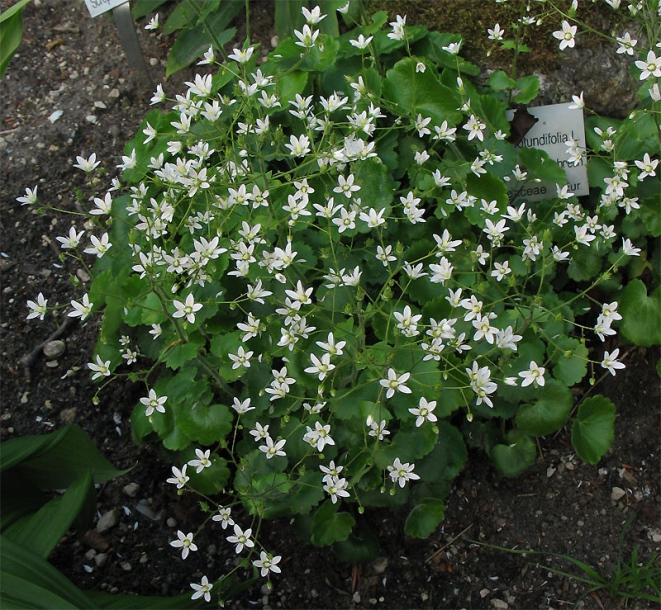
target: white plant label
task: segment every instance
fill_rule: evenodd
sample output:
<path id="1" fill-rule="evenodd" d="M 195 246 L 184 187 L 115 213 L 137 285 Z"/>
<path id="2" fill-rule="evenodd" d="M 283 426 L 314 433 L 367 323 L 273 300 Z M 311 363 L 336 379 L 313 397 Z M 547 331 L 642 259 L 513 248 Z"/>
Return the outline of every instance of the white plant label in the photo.
<path id="1" fill-rule="evenodd" d="M 566 173 L 568 184 L 568 191 L 577 196 L 589 195 L 589 190 L 586 163 L 585 159 L 581 159 L 580 164 L 576 166 L 570 163 L 567 142 L 573 139 L 582 150 L 586 147 L 584 120 L 582 109 L 570 108 L 569 103 L 526 108 L 528 112 L 538 120 L 516 146 L 544 150 Z M 536 201 L 556 196 L 556 184 L 543 182 L 527 182 L 523 187 L 510 190 L 510 199 L 522 198 L 528 201 Z M 514 114 L 514 110 L 507 110 L 507 117 L 510 122 Z"/>
<path id="2" fill-rule="evenodd" d="M 127 2 L 129 0 L 85 0 L 86 5 L 90 13 L 92 18 L 96 17 L 118 6 Z"/>

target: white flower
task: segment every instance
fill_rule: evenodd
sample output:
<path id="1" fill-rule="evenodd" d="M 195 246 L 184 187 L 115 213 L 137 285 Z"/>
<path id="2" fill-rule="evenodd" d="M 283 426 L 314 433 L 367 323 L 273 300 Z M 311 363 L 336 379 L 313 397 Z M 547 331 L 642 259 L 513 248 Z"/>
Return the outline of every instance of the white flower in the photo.
<path id="1" fill-rule="evenodd" d="M 280 573 L 281 569 L 276 565 L 281 561 L 281 556 L 274 556 L 270 553 L 268 554 L 264 551 L 260 551 L 260 560 L 255 560 L 252 562 L 254 566 L 260 569 L 262 578 L 268 576 L 269 572 Z M 305 10 L 304 6 L 302 10 Z"/>
<path id="2" fill-rule="evenodd" d="M 209 46 L 208 50 L 203 54 L 203 60 L 200 60 L 197 65 L 210 65 L 215 63 L 215 57 L 213 47 Z"/>
<path id="3" fill-rule="evenodd" d="M 314 25 L 322 21 L 327 15 L 321 14 L 321 10 L 319 6 L 315 6 L 311 11 L 304 6 L 301 7 L 301 12 L 305 18 L 307 23 L 311 25 Z"/>
<path id="4" fill-rule="evenodd" d="M 181 548 L 182 559 L 186 559 L 190 551 L 197 551 L 198 547 L 193 542 L 194 537 L 193 533 L 184 534 L 181 530 L 177 530 L 177 535 L 178 539 L 170 542 L 170 546 L 177 548 Z"/>
<path id="5" fill-rule="evenodd" d="M 568 105 L 570 109 L 582 109 L 585 107 L 585 103 L 583 97 L 584 93 L 582 91 L 579 96 L 572 95 L 572 104 Z"/>
<path id="6" fill-rule="evenodd" d="M 238 347 L 237 354 L 228 353 L 228 358 L 233 361 L 232 369 L 236 369 L 242 367 L 250 368 L 250 359 L 254 352 L 252 351 L 248 351 L 246 352 L 242 345 Z"/>
<path id="7" fill-rule="evenodd" d="M 167 396 L 159 397 L 156 393 L 154 389 L 150 389 L 148 397 L 144 397 L 140 399 L 140 403 L 147 407 L 145 413 L 146 417 L 151 417 L 155 410 L 161 413 L 165 413 L 165 409 L 164 405 L 167 400 Z"/>
<path id="8" fill-rule="evenodd" d="M 535 387 L 545 385 L 544 373 L 546 368 L 538 366 L 534 361 L 530 361 L 529 369 L 519 373 L 519 376 L 524 379 L 521 383 L 521 387 L 525 387 L 534 383 Z"/>
<path id="9" fill-rule="evenodd" d="M 192 325 L 195 321 L 195 313 L 201 309 L 202 309 L 203 305 L 199 303 L 195 303 L 193 295 L 189 294 L 186 298 L 185 303 L 174 299 L 173 303 L 176 309 L 175 313 L 172 314 L 174 318 L 181 318 L 185 317 Z"/>
<path id="10" fill-rule="evenodd" d="M 366 38 L 361 33 L 357 39 L 350 39 L 350 44 L 355 47 L 359 49 L 365 49 L 369 45 L 373 38 L 371 35 Z"/>
<path id="11" fill-rule="evenodd" d="M 410 376 L 409 371 L 398 376 L 397 372 L 392 368 L 390 368 L 387 373 L 387 378 L 379 380 L 379 382 L 382 387 L 387 388 L 386 398 L 389 399 L 395 394 L 395 391 L 407 394 L 411 394 L 411 389 L 404 385 Z"/>
<path id="12" fill-rule="evenodd" d="M 388 33 L 388 38 L 399 41 L 404 40 L 405 36 L 405 32 L 404 27 L 405 26 L 407 17 L 406 16 L 402 17 L 397 14 L 395 22 L 390 22 L 389 25 L 393 28 L 392 32 Z"/>
<path id="13" fill-rule="evenodd" d="M 436 422 L 437 418 L 433 413 L 438 401 L 432 401 L 428 402 L 426 398 L 421 397 L 417 408 L 408 408 L 409 412 L 416 416 L 416 427 L 420 427 L 425 421 Z"/>
<path id="14" fill-rule="evenodd" d="M 243 531 L 236 523 L 234 526 L 234 535 L 231 535 L 226 538 L 231 544 L 235 544 L 235 550 L 237 554 L 241 552 L 245 546 L 245 548 L 250 548 L 254 547 L 254 542 L 250 538 L 252 531 L 251 527 Z"/>
<path id="15" fill-rule="evenodd" d="M 636 61 L 635 64 L 641 71 L 640 80 L 645 80 L 651 76 L 658 78 L 661 77 L 661 57 L 657 58 L 653 50 L 649 50 L 645 61 Z"/>
<path id="16" fill-rule="evenodd" d="M 180 471 L 176 466 L 172 466 L 172 472 L 173 476 L 165 481 L 168 483 L 173 484 L 177 486 L 177 489 L 182 489 L 190 479 L 186 473 L 187 468 L 187 464 L 184 464 Z"/>
<path id="17" fill-rule="evenodd" d="M 656 175 L 655 171 L 659 163 L 659 159 L 651 159 L 649 153 L 645 153 L 642 161 L 636 160 L 634 162 L 637 167 L 641 170 L 641 172 L 638 177 L 639 181 L 644 180 L 647 176 L 651 177 Z"/>
<path id="18" fill-rule="evenodd" d="M 346 489 L 348 484 L 346 479 L 335 476 L 331 476 L 331 478 L 324 477 L 325 484 L 324 484 L 323 488 L 330 496 L 332 503 L 335 504 L 339 497 L 349 497 L 350 495 Z M 339 471 L 342 468 L 338 468 Z"/>
<path id="19" fill-rule="evenodd" d="M 202 472 L 205 468 L 209 467 L 213 464 L 210 459 L 210 450 L 203 451 L 196 447 L 195 451 L 197 458 L 190 460 L 187 464 L 191 466 L 196 468 L 196 473 Z"/>
<path id="20" fill-rule="evenodd" d="M 90 302 L 88 294 L 84 294 L 83 298 L 81 303 L 74 300 L 71 301 L 71 304 L 74 309 L 68 313 L 68 317 L 80 317 L 82 322 L 89 316 L 92 311 L 94 304 Z"/>
<path id="21" fill-rule="evenodd" d="M 162 84 L 158 84 L 155 92 L 150 101 L 150 105 L 152 105 L 163 102 L 166 98 L 165 93 L 163 89 Z"/>
<path id="22" fill-rule="evenodd" d="M 190 587 L 194 589 L 194 593 L 192 594 L 191 599 L 194 600 L 203 597 L 206 602 L 210 602 L 211 598 L 210 593 L 213 587 L 213 584 L 209 583 L 208 579 L 206 575 L 204 575 L 201 580 L 199 584 L 195 583 L 190 583 Z"/>
<path id="23" fill-rule="evenodd" d="M 311 48 L 314 46 L 317 39 L 319 35 L 319 30 L 312 31 L 309 25 L 307 24 L 303 26 L 302 31 L 294 30 L 294 34 L 298 40 L 294 43 L 297 45 L 306 48 Z"/>
<path id="24" fill-rule="evenodd" d="M 616 374 L 616 369 L 622 369 L 626 368 L 624 364 L 618 361 L 617 359 L 619 355 L 619 347 L 612 352 L 613 353 L 604 352 L 604 356 L 601 365 L 604 369 L 605 367 L 614 377 Z"/>
<path id="25" fill-rule="evenodd" d="M 30 312 L 25 319 L 32 319 L 37 317 L 42 321 L 47 311 L 47 298 L 46 300 L 41 292 L 37 295 L 37 301 L 28 300 L 26 305 L 30 308 Z"/>
<path id="26" fill-rule="evenodd" d="M 96 161 L 96 154 L 92 153 L 88 159 L 81 156 L 77 156 L 76 159 L 77 163 L 72 166 L 79 169 L 87 173 L 90 173 L 96 169 L 100 165 L 100 161 Z"/>
<path id="27" fill-rule="evenodd" d="M 222 529 L 226 529 L 229 526 L 233 526 L 235 523 L 231 517 L 231 508 L 219 506 L 218 509 L 218 514 L 213 516 L 212 519 L 214 521 L 220 522 Z"/>
<path id="28" fill-rule="evenodd" d="M 325 379 L 329 372 L 335 369 L 335 365 L 330 362 L 331 355 L 328 353 L 324 353 L 320 359 L 314 354 L 310 355 L 312 365 L 303 370 L 307 373 L 317 375 L 319 380 L 322 381 Z"/>
<path id="29" fill-rule="evenodd" d="M 34 189 L 26 188 L 25 191 L 25 195 L 17 198 L 16 200 L 23 205 L 31 205 L 37 203 L 37 192 L 38 186 L 35 186 Z"/>
<path id="30" fill-rule="evenodd" d="M 157 30 L 159 26 L 159 15 L 160 14 L 156 13 L 145 27 L 144 29 L 147 30 Z"/>
<path id="31" fill-rule="evenodd" d="M 409 480 L 416 480 L 420 478 L 418 475 L 413 472 L 415 464 L 401 463 L 400 458 L 395 458 L 393 464 L 387 466 L 391 480 L 399 484 L 402 489 Z"/>
<path id="32" fill-rule="evenodd" d="M 270 459 L 276 456 L 286 456 L 286 453 L 282 449 L 286 443 L 286 439 L 282 439 L 276 442 L 275 443 L 271 437 L 267 437 L 265 440 L 266 444 L 259 447 L 259 450 L 265 453 L 267 459 Z"/>
<path id="33" fill-rule="evenodd" d="M 232 54 L 228 54 L 228 58 L 236 61 L 239 63 L 243 64 L 247 63 L 250 59 L 254 51 L 254 47 L 251 46 L 246 49 L 242 50 L 234 48 Z"/>
<path id="34" fill-rule="evenodd" d="M 110 370 L 111 361 L 109 360 L 104 362 L 98 354 L 96 357 L 96 363 L 88 363 L 88 368 L 95 373 L 92 376 L 92 380 L 96 380 L 100 378 L 110 376 L 111 373 Z"/>
<path id="35" fill-rule="evenodd" d="M 494 29 L 487 29 L 488 34 L 488 38 L 495 41 L 499 41 L 503 39 L 504 31 L 497 22 L 493 28 Z"/>
<path id="36" fill-rule="evenodd" d="M 75 249 L 79 244 L 81 239 L 84 234 L 84 231 L 77 232 L 75 227 L 71 226 L 67 237 L 56 237 L 56 240 L 60 242 L 62 249 Z"/>
<path id="37" fill-rule="evenodd" d="M 291 153 L 294 157 L 304 157 L 311 150 L 309 145 L 310 141 L 306 135 L 302 135 L 298 138 L 292 134 L 290 137 L 290 143 L 286 143 L 285 146 L 290 149 Z"/>
<path id="38" fill-rule="evenodd" d="M 251 400 L 250 398 L 246 398 L 244 401 L 240 401 L 236 396 L 233 400 L 233 407 L 237 412 L 239 414 L 244 414 L 250 411 L 255 409 L 255 407 L 250 406 Z"/>
<path id="39" fill-rule="evenodd" d="M 618 44 L 617 54 L 626 54 L 632 56 L 634 55 L 634 48 L 637 43 L 637 39 L 632 39 L 629 32 L 625 32 L 625 34 L 621 37 L 615 37 Z"/>
<path id="40" fill-rule="evenodd" d="M 102 258 L 105 253 L 112 247 L 112 243 L 109 242 L 109 238 L 108 233 L 104 233 L 100 239 L 93 235 L 90 236 L 91 246 L 84 249 L 84 253 L 89 254 L 93 254 L 98 258 Z"/>
<path id="41" fill-rule="evenodd" d="M 623 253 L 630 256 L 639 256 L 641 249 L 634 247 L 630 239 L 626 238 L 623 238 L 622 249 Z"/>
<path id="42" fill-rule="evenodd" d="M 562 22 L 562 30 L 557 31 L 553 32 L 553 36 L 560 41 L 559 48 L 562 52 L 565 48 L 570 48 L 574 47 L 575 43 L 575 37 L 577 30 L 577 26 L 573 26 L 569 24 L 566 20 Z"/>

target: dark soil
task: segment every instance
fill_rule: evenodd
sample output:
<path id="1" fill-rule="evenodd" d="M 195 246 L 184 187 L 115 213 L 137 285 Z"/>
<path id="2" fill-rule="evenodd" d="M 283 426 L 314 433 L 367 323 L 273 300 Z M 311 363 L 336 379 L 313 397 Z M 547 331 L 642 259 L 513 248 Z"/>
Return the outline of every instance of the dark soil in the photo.
<path id="1" fill-rule="evenodd" d="M 86 370 L 96 339 L 96 323 L 71 322 L 61 335 L 67 351 L 50 361 L 37 349 L 27 365 L 21 362 L 63 322 L 53 317 L 26 322 L 26 301 L 43 292 L 50 304 L 65 306 L 80 294 L 70 280 L 89 281 L 73 259 L 60 260 L 54 237 L 68 233 L 68 217 L 39 215 L 15 202 L 27 187 L 39 186 L 40 199 L 63 209 L 75 210 L 76 189 L 84 189 L 84 174 L 71 168 L 76 156 L 95 153 L 107 169 L 107 188 L 127 142 L 148 110 L 153 88 L 141 86 L 126 64 L 113 21 L 105 15 L 93 20 L 77 0 L 36 0 L 25 9 L 25 38 L 2 81 L 0 139 L 1 412 L 1 439 L 46 432 L 74 422 L 82 426 L 112 463 L 132 471 L 98 490 L 98 514 L 116 511 L 117 524 L 101 535 L 67 536 L 50 560 L 80 587 L 150 595 L 173 595 L 187 590 L 204 575 L 219 577 L 235 565 L 236 555 L 215 523 L 196 539 L 200 549 L 183 562 L 169 545 L 177 529 L 194 532 L 201 520 L 194 498 L 180 495 L 164 480 L 170 476 L 170 462 L 156 448 L 133 445 L 128 417 L 139 396 L 130 384 L 114 383 L 100 392 L 97 406 L 92 402 L 97 390 Z M 567 429 L 539 442 L 539 459 L 525 476 L 510 481 L 497 475 L 482 454 L 472 453 L 450 496 L 444 525 L 425 541 L 407 539 L 403 533 L 404 515 L 375 511 L 363 521 L 380 539 L 380 559 L 360 567 L 342 563 L 329 550 L 303 546 L 289 522 L 267 523 L 259 534 L 266 547 L 283 556 L 281 575 L 275 575 L 271 592 L 262 580 L 234 598 L 231 607 L 330 608 L 357 607 L 418 608 L 559 608 L 575 604 L 588 590 L 582 582 L 553 574 L 536 563 L 579 574 L 570 564 L 554 557 L 511 554 L 475 543 L 572 555 L 608 575 L 614 569 L 620 549 L 627 560 L 636 545 L 642 562 L 661 550 L 660 388 L 655 368 L 660 351 L 621 346 L 628 367 L 614 378 L 607 374 L 593 387 L 578 392 L 604 393 L 618 406 L 614 447 L 596 467 L 584 464 L 573 453 Z M 155 82 L 163 81 L 168 40 L 141 30 L 138 36 Z M 253 32 L 267 50 L 273 35 L 271 3 L 256 3 L 251 18 Z M 602 592 L 585 597 L 579 608 L 614 608 L 625 603 Z M 190 68 L 164 84 L 169 94 L 179 92 L 196 71 Z M 652 608 L 658 605 L 637 599 L 629 607 Z M 64 111 L 59 121 L 48 121 L 55 109 Z M 614 487 L 625 491 L 619 500 L 612 499 Z M 617 544 L 628 521 L 621 549 Z"/>

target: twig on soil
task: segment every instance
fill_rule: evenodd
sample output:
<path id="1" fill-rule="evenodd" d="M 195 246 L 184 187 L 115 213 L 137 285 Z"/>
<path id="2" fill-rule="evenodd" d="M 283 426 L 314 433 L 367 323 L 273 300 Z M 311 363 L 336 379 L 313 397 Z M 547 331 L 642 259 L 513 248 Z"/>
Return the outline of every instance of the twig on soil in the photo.
<path id="1" fill-rule="evenodd" d="M 427 563 L 447 548 L 466 533 L 474 524 L 471 523 L 458 534 L 443 546 L 437 550 L 424 561 Z"/>
<path id="2" fill-rule="evenodd" d="M 53 333 L 45 340 L 39 344 L 31 351 L 20 359 L 20 363 L 23 365 L 25 376 L 28 382 L 31 380 L 30 368 L 29 368 L 43 349 L 46 344 L 60 337 L 71 323 L 72 319 L 67 316 Z"/>

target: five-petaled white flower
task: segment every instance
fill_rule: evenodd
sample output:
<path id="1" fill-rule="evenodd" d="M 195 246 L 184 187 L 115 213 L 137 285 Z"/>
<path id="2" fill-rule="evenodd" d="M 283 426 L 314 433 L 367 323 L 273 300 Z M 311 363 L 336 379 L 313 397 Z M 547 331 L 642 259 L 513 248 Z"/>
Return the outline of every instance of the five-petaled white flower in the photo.
<path id="1" fill-rule="evenodd" d="M 390 368 L 387 373 L 387 378 L 379 380 L 379 382 L 382 387 L 387 388 L 386 398 L 389 399 L 394 395 L 396 391 L 407 394 L 411 394 L 411 389 L 404 385 L 410 376 L 410 372 L 403 373 L 402 375 L 398 375 L 396 371 L 392 368 Z"/>
<path id="2" fill-rule="evenodd" d="M 157 30 L 159 26 L 159 13 L 156 13 L 155 16 L 150 19 L 149 23 L 145 26 L 144 30 Z"/>
<path id="3" fill-rule="evenodd" d="M 614 377 L 616 374 L 616 369 L 622 369 L 626 368 L 624 364 L 618 361 L 619 352 L 619 348 L 617 348 L 611 353 L 605 351 L 601 366 L 607 369 Z"/>
<path id="4" fill-rule="evenodd" d="M 646 152 L 641 162 L 639 159 L 634 161 L 635 165 L 641 170 L 641 172 L 638 177 L 639 181 L 644 180 L 647 176 L 652 177 L 656 175 L 656 169 L 659 163 L 659 159 L 651 159 L 650 155 Z"/>
<path id="5" fill-rule="evenodd" d="M 100 165 L 100 161 L 96 161 L 96 154 L 92 153 L 88 159 L 81 156 L 77 156 L 76 159 L 77 163 L 72 166 L 79 169 L 87 173 L 90 173 L 96 169 Z"/>
<path id="6" fill-rule="evenodd" d="M 94 304 L 89 301 L 88 293 L 83 296 L 82 302 L 78 302 L 74 300 L 71 301 L 71 304 L 74 309 L 68 313 L 68 317 L 80 317 L 81 321 L 85 320 L 89 316 L 92 311 Z"/>
<path id="7" fill-rule="evenodd" d="M 173 476 L 165 481 L 168 483 L 173 484 L 177 486 L 177 489 L 183 489 L 189 480 L 189 478 L 186 472 L 188 464 L 184 464 L 180 470 L 176 466 L 172 466 L 172 472 Z"/>
<path id="8" fill-rule="evenodd" d="M 175 548 L 181 548 L 182 559 L 186 559 L 190 551 L 197 551 L 198 549 L 197 545 L 195 545 L 193 541 L 194 535 L 190 531 L 188 534 L 184 534 L 181 530 L 177 530 L 177 535 L 178 539 L 170 542 L 170 545 Z"/>
<path id="9" fill-rule="evenodd" d="M 210 467 L 212 463 L 210 459 L 210 450 L 203 451 L 196 447 L 195 451 L 197 458 L 190 460 L 186 463 L 192 467 L 196 468 L 196 473 L 200 473 L 206 468 Z"/>
<path id="10" fill-rule="evenodd" d="M 286 439 L 282 439 L 276 442 L 275 443 L 270 436 L 265 438 L 265 445 L 261 445 L 258 449 L 265 453 L 267 459 L 270 459 L 276 456 L 286 456 L 286 453 L 282 449 L 286 443 Z"/>
<path id="11" fill-rule="evenodd" d="M 27 300 L 27 306 L 29 307 L 30 311 L 26 318 L 27 319 L 40 318 L 38 319 L 43 320 L 45 315 L 47 311 L 47 300 L 40 291 L 37 297 L 36 302 L 31 300 Z"/>
<path id="12" fill-rule="evenodd" d="M 438 401 L 432 401 L 428 402 L 426 398 L 421 397 L 417 408 L 408 408 L 409 412 L 416 416 L 416 427 L 422 426 L 425 421 L 436 422 L 438 418 L 433 413 Z"/>
<path id="13" fill-rule="evenodd" d="M 281 561 L 281 556 L 274 556 L 271 554 L 261 550 L 259 559 L 252 562 L 255 567 L 259 568 L 261 572 L 261 576 L 265 577 L 268 576 L 269 572 L 280 573 L 281 569 L 276 565 Z"/>
<path id="14" fill-rule="evenodd" d="M 191 596 L 192 601 L 193 600 L 203 597 L 206 602 L 210 602 L 211 598 L 210 592 L 213 588 L 213 584 L 209 583 L 208 579 L 206 575 L 204 575 L 201 580 L 199 584 L 195 583 L 190 583 L 191 588 L 193 588 L 194 592 Z"/>
<path id="15" fill-rule="evenodd" d="M 172 316 L 175 318 L 181 318 L 185 317 L 189 323 L 193 324 L 195 321 L 195 314 L 204 306 L 199 303 L 195 303 L 193 295 L 189 294 L 186 298 L 185 303 L 174 299 L 173 303 L 176 309 Z"/>
<path id="16" fill-rule="evenodd" d="M 226 538 L 231 544 L 235 544 L 235 550 L 237 554 L 241 552 L 244 547 L 249 548 L 254 547 L 254 542 L 250 538 L 252 531 L 251 527 L 244 531 L 236 524 L 234 524 L 234 535 L 231 535 Z"/>
<path id="17" fill-rule="evenodd" d="M 165 413 L 165 409 L 164 405 L 167 400 L 167 396 L 159 397 L 153 388 L 149 390 L 149 395 L 140 399 L 140 403 L 146 406 L 145 415 L 149 418 L 156 411 L 161 413 Z"/>
<path id="18" fill-rule="evenodd" d="M 567 48 L 573 48 L 575 44 L 575 37 L 577 30 L 577 26 L 573 26 L 566 20 L 562 22 L 562 30 L 560 30 L 553 32 L 553 36 L 560 41 L 559 48 L 561 51 Z"/>
<path id="19" fill-rule="evenodd" d="M 421 477 L 413 472 L 415 464 L 406 463 L 402 463 L 399 458 L 395 458 L 393 464 L 387 466 L 391 480 L 395 483 L 398 483 L 401 488 L 403 488 L 409 480 L 416 480 Z"/>
<path id="20" fill-rule="evenodd" d="M 37 194 L 38 186 L 35 186 L 34 189 L 26 188 L 25 195 L 17 198 L 16 200 L 23 205 L 31 205 L 37 203 Z"/>
<path id="21" fill-rule="evenodd" d="M 530 361 L 529 369 L 519 373 L 519 376 L 524 379 L 521 383 L 521 387 L 525 387 L 534 383 L 535 387 L 545 385 L 545 377 L 544 379 L 545 368 L 538 366 L 535 361 Z"/>
<path id="22" fill-rule="evenodd" d="M 645 80 L 651 76 L 657 78 L 661 77 L 661 57 L 656 57 L 656 56 L 653 50 L 649 50 L 646 58 L 644 61 L 640 60 L 635 62 L 635 64 L 641 71 L 640 80 Z"/>
<path id="23" fill-rule="evenodd" d="M 111 372 L 110 371 L 111 360 L 103 361 L 97 353 L 96 359 L 96 363 L 88 363 L 88 368 L 95 373 L 92 376 L 92 380 L 94 381 L 100 378 L 110 376 Z"/>

